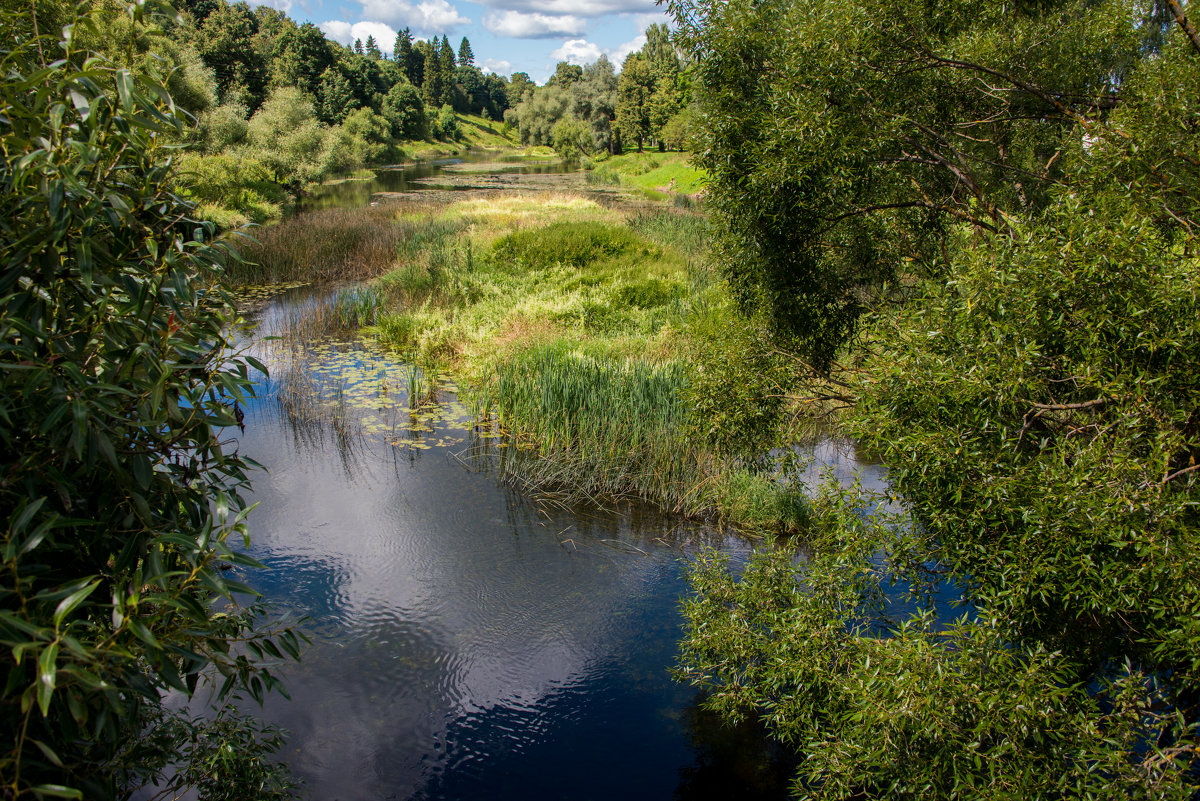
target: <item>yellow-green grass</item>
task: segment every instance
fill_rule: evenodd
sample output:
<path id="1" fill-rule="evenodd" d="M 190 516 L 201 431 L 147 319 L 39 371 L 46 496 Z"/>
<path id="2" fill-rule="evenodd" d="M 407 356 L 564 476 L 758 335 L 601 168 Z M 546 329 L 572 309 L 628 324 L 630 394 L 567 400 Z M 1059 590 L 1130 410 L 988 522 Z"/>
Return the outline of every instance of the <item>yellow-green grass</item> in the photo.
<path id="1" fill-rule="evenodd" d="M 505 454 L 500 468 L 524 486 L 584 497 L 637 496 L 685 514 L 719 514 L 733 522 L 756 526 L 798 527 L 804 504 L 768 477 L 750 475 L 711 453 L 694 436 L 682 393 L 701 350 L 695 332 L 737 324 L 724 284 L 697 255 L 703 219 L 671 210 L 631 215 L 577 195 L 557 194 L 475 197 L 444 206 L 400 212 L 395 224 L 413 232 L 425 226 L 420 242 L 397 255 L 395 268 L 372 284 L 385 303 L 369 332 L 438 374 L 455 373 L 481 417 L 496 422 L 524 447 Z"/>
<path id="2" fill-rule="evenodd" d="M 596 172 L 614 174 L 619 178 L 621 185 L 643 189 L 665 191 L 691 195 L 701 192 L 704 187 L 705 173 L 690 164 L 691 154 L 682 152 L 658 152 L 647 151 L 640 153 L 634 152 L 611 157 L 597 164 Z"/>

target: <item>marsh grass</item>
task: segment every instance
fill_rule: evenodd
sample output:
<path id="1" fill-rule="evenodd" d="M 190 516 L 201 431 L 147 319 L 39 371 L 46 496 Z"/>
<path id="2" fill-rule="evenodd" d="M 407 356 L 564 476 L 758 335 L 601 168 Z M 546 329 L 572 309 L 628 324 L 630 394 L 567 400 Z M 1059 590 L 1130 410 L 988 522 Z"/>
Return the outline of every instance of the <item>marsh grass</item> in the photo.
<path id="1" fill-rule="evenodd" d="M 612 363 L 580 355 L 561 342 L 535 349 L 496 366 L 473 394 L 470 407 L 483 419 L 495 418 L 522 446 L 503 451 L 502 470 L 527 486 L 578 494 L 583 497 L 640 497 L 682 511 L 689 490 L 696 482 L 703 456 L 679 436 L 685 412 L 680 403 L 679 386 L 684 379 L 683 371 L 676 365 L 657 366 L 638 362 Z"/>
<path id="2" fill-rule="evenodd" d="M 386 273 L 395 263 L 396 250 L 404 235 L 404 228 L 395 222 L 396 210 L 386 205 L 353 209 L 325 209 L 302 213 L 271 226 L 257 229 L 254 240 L 243 244 L 241 250 L 244 261 L 231 266 L 227 276 L 232 283 L 263 283 L 364 281 Z"/>
<path id="3" fill-rule="evenodd" d="M 689 257 L 698 258 L 707 253 L 709 239 L 708 220 L 700 214 L 655 209 L 642 211 L 630 219 L 629 227 L 642 237 L 661 246 L 674 249 Z"/>
<path id="4" fill-rule="evenodd" d="M 405 369 L 393 386 L 405 395 L 404 406 L 417 415 L 429 413 L 447 373 L 463 379 L 463 398 L 481 431 L 479 446 L 462 454 L 475 467 L 494 469 L 512 486 L 565 500 L 644 499 L 684 515 L 718 518 L 748 527 L 795 528 L 803 519 L 806 502 L 773 477 L 748 470 L 728 455 L 716 455 L 691 432 L 686 389 L 693 374 L 696 330 L 736 325 L 724 285 L 704 262 L 706 227 L 701 215 L 664 207 L 627 214 L 580 197 L 557 193 L 533 197 L 489 195 L 422 209 L 401 201 L 378 222 L 390 230 L 390 269 L 362 290 L 346 290 L 294 320 L 295 341 L 359 328 L 394 353 Z M 299 394 L 290 404 L 303 412 Z"/>

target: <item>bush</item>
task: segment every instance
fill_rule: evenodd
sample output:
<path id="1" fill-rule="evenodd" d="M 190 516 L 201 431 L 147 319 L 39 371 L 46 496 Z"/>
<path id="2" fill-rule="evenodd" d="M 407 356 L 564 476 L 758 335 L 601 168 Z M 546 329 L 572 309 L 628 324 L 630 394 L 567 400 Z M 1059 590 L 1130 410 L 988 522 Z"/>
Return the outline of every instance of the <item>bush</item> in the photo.
<path id="1" fill-rule="evenodd" d="M 298 653 L 295 635 L 287 632 L 273 641 L 255 620 L 261 610 L 238 605 L 252 591 L 235 577 L 256 564 L 228 539 L 244 540 L 249 464 L 222 444 L 228 427 L 238 425 L 254 362 L 229 357 L 229 328 L 235 311 L 218 283 L 229 252 L 171 189 L 168 140 L 184 132 L 162 83 L 90 57 L 71 49 L 47 68 L 38 50 L 54 52 L 54 41 L 3 43 L 6 75 L 0 86 L 0 126 L 5 164 L 0 174 L 0 320 L 0 519 L 7 521 L 0 548 L 6 578 L 0 591 L 0 647 L 13 657 L 2 665 L 0 782 L 6 797 L 119 798 L 151 780 L 176 793 L 189 781 L 189 754 L 201 758 L 217 740 L 226 773 L 254 784 L 228 784 L 223 791 L 274 799 L 290 794 L 285 768 L 261 758 L 274 744 L 228 713 L 193 721 L 164 708 L 168 692 L 190 700 L 210 677 L 225 679 L 217 698 L 240 692 L 260 700 L 278 682 L 254 654 Z M 11 29 L 11 13 L 0 11 L 0 27 Z"/>

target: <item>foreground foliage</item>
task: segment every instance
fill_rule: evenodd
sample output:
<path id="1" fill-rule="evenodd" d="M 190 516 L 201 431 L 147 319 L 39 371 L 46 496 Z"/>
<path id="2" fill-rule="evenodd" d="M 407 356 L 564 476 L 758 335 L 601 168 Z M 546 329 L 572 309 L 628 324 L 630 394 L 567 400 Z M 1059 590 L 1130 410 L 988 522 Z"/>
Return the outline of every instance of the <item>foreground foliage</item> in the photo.
<path id="1" fill-rule="evenodd" d="M 1195 131 L 1200 42 L 1178 24 L 1182 6 L 1068 2 L 913 6 L 884 0 L 866 6 L 680 3 L 675 8 L 698 64 L 722 260 L 745 309 L 763 313 L 812 378 L 810 391 L 847 402 L 846 428 L 889 466 L 893 505 L 834 490 L 817 504 L 810 553 L 764 553 L 739 575 L 711 557 L 696 564 L 680 673 L 712 692 L 712 705 L 732 716 L 757 716 L 803 757 L 794 788 L 801 797 L 1193 797 L 1200 744 L 1200 576 L 1196 568 L 1200 498 L 1200 363 L 1195 232 L 1200 218 L 1200 140 Z M 763 82 L 746 81 L 747 63 L 763 66 Z M 911 589 L 916 608 L 896 601 Z"/>
<path id="2" fill-rule="evenodd" d="M 251 591 L 235 577 L 253 563 L 233 543 L 247 535 L 243 500 L 250 466 L 224 439 L 250 384 L 251 361 L 230 357 L 228 338 L 233 309 L 217 284 L 229 253 L 209 225 L 193 220 L 193 207 L 172 193 L 169 141 L 179 136 L 183 123 L 161 79 L 129 72 L 72 44 L 92 20 L 77 20 L 66 41 L 22 35 L 24 16 L 0 15 L 1 42 L 0 127 L 0 228 L 0 511 L 4 581 L 0 583 L 0 642 L 6 653 L 0 702 L 0 796 L 116 798 L 148 783 L 169 794 L 192 784 L 201 798 L 288 797 L 291 784 L 285 769 L 264 759 L 278 739 L 224 707 L 197 718 L 165 708 L 167 693 L 190 698 L 215 679 L 218 706 L 241 694 L 259 699 L 277 684 L 268 660 L 297 654 L 296 636 L 286 630 L 276 638 L 256 623 L 262 610 L 238 603 Z M 141 8 L 132 9 L 130 24 L 141 24 Z"/>

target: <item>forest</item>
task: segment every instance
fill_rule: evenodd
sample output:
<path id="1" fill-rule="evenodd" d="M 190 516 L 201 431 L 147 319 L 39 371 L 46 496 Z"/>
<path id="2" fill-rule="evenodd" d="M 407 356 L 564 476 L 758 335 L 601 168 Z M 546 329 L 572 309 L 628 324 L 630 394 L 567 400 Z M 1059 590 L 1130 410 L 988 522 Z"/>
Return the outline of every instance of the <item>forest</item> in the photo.
<path id="1" fill-rule="evenodd" d="M 341 44 L 267 6 L 188 0 L 179 3 L 0 4 L 3 270 L 0 280 L 0 520 L 0 644 L 9 652 L 0 704 L 0 785 L 6 798 L 125 798 L 139 788 L 217 798 L 294 798 L 301 789 L 281 753 L 287 734 L 253 713 L 305 651 L 312 630 L 255 594 L 250 543 L 254 460 L 230 444 L 268 366 L 234 344 L 245 286 L 354 279 L 303 331 L 362 336 L 407 359 L 411 414 L 434 414 L 439 373 L 457 377 L 476 431 L 495 425 L 513 447 L 500 474 L 529 495 L 572 503 L 634 500 L 745 538 L 745 560 L 718 544 L 683 552 L 687 585 L 673 675 L 726 725 L 749 727 L 786 754 L 793 798 L 1194 798 L 1200 783 L 1200 164 L 1200 15 L 1183 0 L 1008 0 L 996 3 L 667 0 L 672 26 L 654 25 L 623 63 L 560 64 L 545 85 L 479 70 L 470 42 L 442 36 Z M 297 215 L 296 204 L 333 181 L 365 180 L 375 167 L 496 146 L 559 158 L 582 172 L 571 193 L 478 193 Z M 804 476 L 801 445 L 846 437 L 887 469 L 886 489 Z M 684 150 L 703 192 L 630 199 L 629 175 Z M 216 688 L 204 712 L 163 700 Z M 318 402 L 295 392 L 279 402 L 293 416 Z"/>

